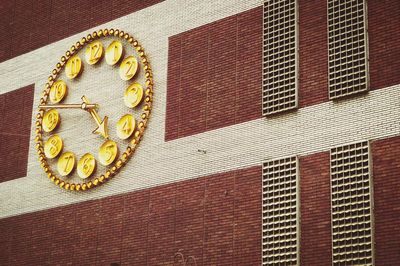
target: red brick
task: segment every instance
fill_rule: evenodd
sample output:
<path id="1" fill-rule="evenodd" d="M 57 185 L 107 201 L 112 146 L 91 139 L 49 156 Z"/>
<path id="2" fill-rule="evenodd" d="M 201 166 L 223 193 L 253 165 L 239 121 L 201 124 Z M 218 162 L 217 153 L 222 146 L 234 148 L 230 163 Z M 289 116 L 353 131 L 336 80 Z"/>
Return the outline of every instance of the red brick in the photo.
<path id="1" fill-rule="evenodd" d="M 101 207 L 98 200 L 90 201 L 84 202 L 78 205 L 76 209 L 75 218 L 75 223 L 76 239 L 74 244 L 71 248 L 74 255 L 71 259 L 74 265 L 92 265 L 96 262 L 96 258 L 97 244 L 99 241 L 98 236 L 98 232 L 100 224 L 100 217 Z"/>
<path id="2" fill-rule="evenodd" d="M 375 141 L 371 143 L 373 172 L 374 217 L 375 233 L 375 245 L 376 265 L 397 265 L 400 260 L 400 255 L 399 251 L 400 243 L 400 209 L 399 205 L 400 191 L 400 184 L 399 180 L 400 172 L 400 136 Z"/>
<path id="3" fill-rule="evenodd" d="M 300 108 L 329 101 L 328 94 L 328 54 L 327 11 L 327 3 L 323 1 L 314 1 L 300 0 L 298 4 L 299 8 L 299 90 L 298 95 Z"/>
<path id="4" fill-rule="evenodd" d="M 207 80 L 206 113 L 206 130 L 210 130 L 230 125 L 235 124 L 236 79 L 237 38 L 237 17 L 233 16 L 211 24 L 209 28 L 209 43 Z"/>
<path id="5" fill-rule="evenodd" d="M 47 230 L 51 230 L 51 244 L 49 247 L 49 255 L 48 265 L 64 265 L 68 263 L 71 263 L 74 258 L 69 251 L 73 248 L 75 244 L 78 240 L 78 231 L 75 230 L 76 218 L 77 205 L 70 205 L 64 207 L 55 209 L 50 212 L 48 218 L 52 220 L 51 227 Z M 32 213 L 32 218 L 25 217 L 23 218 L 29 221 L 34 221 L 35 213 Z M 30 252 L 30 248 L 28 248 L 26 252 Z"/>
<path id="6" fill-rule="evenodd" d="M 166 141 L 188 136 L 223 127 L 256 119 L 261 117 L 261 97 L 262 7 L 254 9 L 199 27 L 169 38 L 167 101 L 165 136 Z"/>
<path id="7" fill-rule="evenodd" d="M 171 89 L 167 90 L 166 114 L 165 131 L 165 139 L 166 141 L 178 138 L 179 136 L 179 128 L 180 120 L 179 122 L 180 112 L 180 100 L 181 85 L 180 87 L 181 79 L 181 63 L 182 41 L 182 37 L 179 35 L 177 35 L 169 38 L 168 57 L 168 68 L 167 87 Z"/>
<path id="8" fill-rule="evenodd" d="M 15 7 L 15 2 L 13 1 L 2 1 L 0 5 L 0 33 L 2 37 L 0 40 L 0 62 L 7 60 L 11 57 L 12 51 L 11 52 L 12 46 L 12 35 L 13 37 L 12 30 L 12 24 Z"/>
<path id="9" fill-rule="evenodd" d="M 235 197 L 234 184 L 236 173 L 234 172 L 230 172 L 228 173 L 217 174 L 207 178 L 206 183 L 205 221 L 204 228 L 205 231 L 204 238 L 203 264 L 208 265 L 233 265 L 234 261 L 233 262 L 234 253 L 233 249 L 234 235 L 234 201 Z"/>
<path id="10" fill-rule="evenodd" d="M 182 182 L 177 184 L 176 204 L 175 233 L 175 252 L 181 252 L 184 256 L 185 259 L 190 256 L 195 257 L 197 265 L 203 265 L 204 228 L 205 192 L 205 179 L 203 178 Z M 178 258 L 176 258 L 176 262 L 178 262 Z"/>
<path id="11" fill-rule="evenodd" d="M 3 182 L 26 176 L 29 148 L 32 114 L 34 86 L 30 85 L 23 88 L 0 95 L 0 112 L 1 110 L 0 127 L 0 182 Z"/>
<path id="12" fill-rule="evenodd" d="M 100 210 L 99 215 L 99 224 L 97 232 L 97 240 L 96 261 L 96 265 L 109 265 L 112 263 L 116 263 L 120 264 L 121 255 L 122 239 L 123 220 L 124 210 L 124 195 L 118 195 L 113 197 L 101 199 L 99 203 Z"/>
<path id="13" fill-rule="evenodd" d="M 262 117 L 262 37 L 262 6 L 242 13 L 237 16 L 238 29 L 237 57 L 236 70 L 237 68 L 236 81 L 236 90 L 235 123 L 240 123 L 245 122 Z"/>
<path id="14" fill-rule="evenodd" d="M 323 152 L 305 156 L 300 158 L 299 162 L 300 166 L 300 188 L 301 228 L 300 259 L 301 265 L 330 265 L 332 261 L 331 230 L 331 218 L 330 163 L 330 156 L 329 152 Z"/>
<path id="15" fill-rule="evenodd" d="M 174 251 L 175 218 L 175 210 L 176 184 L 158 187 L 150 190 L 149 218 L 148 229 L 147 252 L 147 265 L 169 265 L 173 261 Z"/>
<path id="16" fill-rule="evenodd" d="M 158 3 L 164 0 L 158 0 L 145 1 L 137 0 L 133 1 L 125 0 L 116 0 L 112 1 L 98 0 L 78 0 L 74 1 L 66 0 L 59 0 L 55 1 L 47 0 L 17 0 L 1 4 L 1 34 L 2 38 L 0 42 L 0 63 L 9 59 L 34 50 L 43 46 L 112 20 Z M 50 25 L 47 27 L 42 25 Z"/>
<path id="17" fill-rule="evenodd" d="M 182 36 L 181 79 L 180 102 L 179 109 L 180 115 L 178 132 L 180 137 L 192 135 L 206 130 L 206 114 L 207 92 L 208 54 L 208 26 L 204 26 L 197 30 L 197 29 L 184 33 Z"/>
<path id="18" fill-rule="evenodd" d="M 130 193 L 125 197 L 124 220 L 122 239 L 121 265 L 146 265 L 147 261 L 147 244 L 148 234 L 150 190 L 141 191 Z"/>
<path id="19" fill-rule="evenodd" d="M 369 57 L 370 85 L 371 89 L 378 89 L 398 84 L 400 83 L 400 42 L 399 44 L 400 34 L 399 28 L 400 22 L 400 1 L 396 0 L 388 0 L 386 1 L 368 1 L 368 27 L 369 49 Z"/>
<path id="20" fill-rule="evenodd" d="M 236 171 L 235 185 L 234 220 L 234 261 L 235 265 L 261 265 L 261 239 L 262 217 L 261 210 L 262 206 L 261 197 L 262 171 L 261 167 L 258 166 L 254 167 Z"/>
<path id="21" fill-rule="evenodd" d="M 260 166 L 189 180 L 153 188 L 41 211 L 0 220 L 0 263 L 7 265 L 8 260 L 13 265 L 109 265 L 114 262 L 123 265 L 173 265 L 174 255 L 180 252 L 184 259 L 195 258 L 197 265 L 259 265 L 261 257 L 261 167 Z"/>

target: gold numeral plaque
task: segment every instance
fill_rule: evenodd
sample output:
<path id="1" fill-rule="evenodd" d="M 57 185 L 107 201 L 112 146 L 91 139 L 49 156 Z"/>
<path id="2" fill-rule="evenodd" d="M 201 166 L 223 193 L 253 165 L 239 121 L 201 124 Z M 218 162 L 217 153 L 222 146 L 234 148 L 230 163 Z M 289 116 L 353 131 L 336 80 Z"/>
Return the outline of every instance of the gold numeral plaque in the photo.
<path id="1" fill-rule="evenodd" d="M 82 68 L 82 63 L 80 57 L 77 55 L 75 55 L 71 57 L 67 62 L 65 70 L 66 71 L 66 75 L 69 79 L 73 79 L 77 77 L 80 73 Z"/>
<path id="2" fill-rule="evenodd" d="M 49 95 L 50 97 L 50 101 L 54 103 L 58 103 L 63 100 L 67 93 L 67 86 L 65 82 L 61 80 L 59 80 L 55 82 L 51 87 Z"/>
<path id="3" fill-rule="evenodd" d="M 106 56 L 105 54 L 107 64 L 110 65 L 114 65 L 121 59 L 123 52 L 123 47 L 120 41 L 114 41 L 107 47 L 106 52 Z"/>
<path id="4" fill-rule="evenodd" d="M 63 147 L 63 142 L 61 138 L 57 135 L 53 135 L 45 142 L 44 147 L 44 152 L 46 157 L 51 159 L 51 158 L 56 158 L 61 151 Z"/>
<path id="5" fill-rule="evenodd" d="M 133 108 L 139 105 L 142 100 L 143 96 L 143 90 L 142 86 L 138 83 L 133 83 L 127 88 L 126 89 L 124 93 L 124 102 L 127 107 L 132 108 Z"/>
<path id="6" fill-rule="evenodd" d="M 44 114 L 42 123 L 42 127 L 45 132 L 50 132 L 54 130 L 58 125 L 60 121 L 60 118 L 58 113 L 56 109 L 50 109 Z"/>
<path id="7" fill-rule="evenodd" d="M 96 167 L 96 161 L 93 155 L 89 153 L 87 153 L 83 155 L 78 162 L 77 169 L 78 175 L 83 179 L 90 177 L 93 173 Z"/>
<path id="8" fill-rule="evenodd" d="M 133 77 L 136 73 L 138 69 L 138 63 L 137 59 L 133 56 L 129 56 L 123 60 L 120 66 L 119 73 L 120 76 L 122 80 L 129 80 L 133 78 Z"/>
<path id="9" fill-rule="evenodd" d="M 74 168 L 75 166 L 75 155 L 71 152 L 66 152 L 62 154 L 58 160 L 57 165 L 57 169 L 60 175 L 62 176 L 66 176 L 70 174 Z"/>
<path id="10" fill-rule="evenodd" d="M 102 144 L 99 150 L 99 160 L 102 165 L 107 166 L 111 164 L 116 158 L 118 153 L 118 148 L 117 144 L 113 141 L 112 140 L 108 140 Z"/>
<path id="11" fill-rule="evenodd" d="M 87 45 L 87 47 L 85 53 L 85 58 L 86 62 L 90 65 L 96 64 L 101 58 L 103 54 L 103 47 L 101 42 L 99 41 L 95 41 Z"/>
<path id="12" fill-rule="evenodd" d="M 121 139 L 126 139 L 130 137 L 134 131 L 136 126 L 136 122 L 134 117 L 130 114 L 125 114 L 127 115 L 122 116 L 117 123 L 117 136 Z"/>

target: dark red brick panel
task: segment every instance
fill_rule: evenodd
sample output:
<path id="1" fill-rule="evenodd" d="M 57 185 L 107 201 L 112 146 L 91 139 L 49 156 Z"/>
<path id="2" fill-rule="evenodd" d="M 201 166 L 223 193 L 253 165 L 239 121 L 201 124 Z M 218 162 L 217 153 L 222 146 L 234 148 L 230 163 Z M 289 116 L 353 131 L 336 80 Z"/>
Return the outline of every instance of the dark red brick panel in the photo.
<path id="1" fill-rule="evenodd" d="M 327 5 L 326 1 L 316 1 L 300 0 L 298 4 L 299 16 L 299 66 L 299 106 L 300 108 L 329 101 L 328 92 L 328 43 L 327 20 Z"/>
<path id="2" fill-rule="evenodd" d="M 75 258 L 75 256 L 71 256 L 70 250 L 73 250 L 75 245 L 78 241 L 79 232 L 76 229 L 76 212 L 78 206 L 74 205 L 70 205 L 60 208 L 58 208 L 53 211 L 47 216 L 51 223 L 48 230 L 51 230 L 52 237 L 51 238 L 51 245 L 48 247 L 49 257 L 48 265 L 65 265 L 70 264 Z M 26 218 L 32 225 L 29 226 L 28 229 L 36 222 L 36 218 L 35 213 L 31 213 L 32 217 L 30 218 Z M 29 247 L 36 244 L 37 243 L 31 243 L 27 249 L 28 254 L 29 258 L 32 255 Z M 85 258 L 79 258 L 81 261 L 85 260 Z M 90 230 L 89 228 L 85 228 L 85 230 Z"/>
<path id="3" fill-rule="evenodd" d="M 369 49 L 370 85 L 371 89 L 378 89 L 398 84 L 400 83 L 400 42 L 398 41 L 400 38 L 400 15 L 400 1 L 396 0 L 387 0 L 385 1 L 368 1 L 368 25 Z"/>
<path id="4" fill-rule="evenodd" d="M 165 139 L 166 141 L 178 138 L 179 134 L 178 130 L 179 130 L 180 105 L 181 79 L 181 62 L 182 42 L 182 38 L 180 35 L 176 35 L 176 36 L 169 38 L 168 55 L 168 67 L 167 86 L 169 89 L 167 91 L 166 114 L 165 131 Z"/>
<path id="5" fill-rule="evenodd" d="M 9 58 L 11 58 L 12 32 L 11 28 L 12 24 L 12 20 L 14 13 L 15 5 L 14 1 L 1 1 L 0 4 L 0 33 L 2 37 L 0 39 L 0 62 L 7 60 Z"/>
<path id="6" fill-rule="evenodd" d="M 162 2 L 162 0 L 152 0 L 148 1 L 136 0 L 132 1 L 124 0 L 115 0 L 111 1 L 99 0 L 78 0 L 74 1 L 66 0 L 17 0 L 15 1 L 3 1 L 0 5 L 1 32 L 0 51 L 0 62 L 4 61 L 39 48 L 51 43 L 120 17 L 148 7 L 155 4 Z"/>
<path id="7" fill-rule="evenodd" d="M 141 191 L 130 193 L 125 196 L 124 219 L 122 241 L 121 265 L 146 265 L 147 261 L 147 245 L 148 233 L 149 209 L 150 189 Z"/>
<path id="8" fill-rule="evenodd" d="M 200 178 L 110 197 L 8 218 L 0 219 L 0 265 L 109 265 L 114 262 L 123 265 L 173 265 L 175 255 L 181 253 L 184 259 L 193 257 L 199 265 L 259 265 L 261 260 L 261 166 L 244 169 Z M 175 263 L 179 262 L 182 257 L 176 256 Z"/>
<path id="9" fill-rule="evenodd" d="M 203 255 L 204 235 L 205 231 L 204 227 L 205 217 L 204 218 L 205 210 L 205 204 L 206 178 L 201 178 L 179 183 L 177 184 L 176 199 L 175 226 L 175 251 L 183 254 L 185 259 L 190 256 L 193 256 L 196 260 L 197 265 L 203 265 Z M 178 254 L 175 259 L 175 263 L 181 260 Z"/>
<path id="10" fill-rule="evenodd" d="M 237 71 L 236 82 L 235 122 L 236 123 L 241 123 L 260 118 L 262 113 L 262 69 L 262 18 L 263 16 L 261 7 L 241 13 L 237 18 L 237 28 L 238 32 L 237 45 L 237 56 L 236 67 Z"/>
<path id="11" fill-rule="evenodd" d="M 26 176 L 29 148 L 33 102 L 34 84 L 0 95 L 0 109 L 1 113 L 0 120 L 0 182 L 3 182 Z"/>
<path id="12" fill-rule="evenodd" d="M 179 112 L 179 129 L 178 127 L 179 136 L 185 136 L 192 135 L 198 132 L 204 132 L 206 129 L 206 117 L 207 95 L 208 52 L 208 26 L 204 26 L 198 30 L 194 30 L 187 32 L 182 35 L 182 42 L 181 73 L 180 78 L 181 82 L 180 91 L 180 100 L 179 110 L 174 110 Z"/>
<path id="13" fill-rule="evenodd" d="M 88 201 L 78 205 L 75 211 L 75 224 L 74 229 L 76 236 L 75 242 L 71 249 L 74 255 L 72 260 L 74 265 L 90 266 L 96 261 L 96 257 L 98 237 L 98 232 L 100 224 L 100 218 L 101 220 L 100 212 L 102 205 L 99 204 L 99 201 Z M 71 214 L 71 219 L 73 216 Z"/>
<path id="14" fill-rule="evenodd" d="M 376 265 L 397 265 L 400 260 L 400 254 L 399 250 L 400 244 L 400 209 L 399 205 L 400 193 L 400 136 L 390 138 L 372 142 L 372 155 L 373 173 L 374 195 L 375 243 Z"/>
<path id="15" fill-rule="evenodd" d="M 11 245 L 12 238 L 13 234 L 12 228 L 10 223 L 10 219 L 4 219 L 0 221 L 0 265 L 6 265 L 8 264 Z"/>
<path id="16" fill-rule="evenodd" d="M 302 265 L 331 265 L 332 261 L 331 230 L 331 212 L 330 169 L 330 156 L 329 152 L 323 152 L 305 156 L 300 158 L 299 162 L 300 166 L 300 189 L 301 227 L 300 260 Z"/>
<path id="17" fill-rule="evenodd" d="M 48 38 L 48 29 L 47 25 L 51 23 L 50 19 L 51 17 L 51 8 L 52 0 L 35 0 L 32 9 L 32 14 L 42 14 L 39 16 L 32 16 L 32 22 L 29 43 L 30 47 L 40 47 L 44 46 L 49 43 Z"/>
<path id="18" fill-rule="evenodd" d="M 262 234 L 261 230 L 262 226 L 261 219 L 261 210 L 262 206 L 261 197 L 262 190 L 261 186 L 262 180 L 262 174 L 261 167 L 253 167 L 251 168 L 237 171 L 235 180 L 234 225 L 234 259 L 235 265 L 261 265 L 261 243 L 254 240 L 260 239 Z"/>
<path id="19" fill-rule="evenodd" d="M 207 93 L 206 97 L 207 101 L 206 120 L 206 128 L 209 130 L 235 124 L 236 78 L 237 42 L 233 40 L 237 40 L 237 16 L 233 16 L 222 20 L 210 25 L 209 29 L 209 51 L 207 81 Z"/>
<path id="20" fill-rule="evenodd" d="M 110 198 L 105 198 L 100 201 L 99 224 L 97 234 L 97 238 L 96 265 L 109 265 L 112 263 L 121 263 L 122 234 L 124 218 L 124 204 L 125 196 L 121 195 Z"/>
<path id="21" fill-rule="evenodd" d="M 37 216 L 37 214 L 26 214 L 28 215 L 19 216 L 13 219 L 8 219 L 9 223 L 8 227 L 12 233 L 11 240 L 9 244 L 9 254 L 8 261 L 10 265 L 31 265 L 31 262 L 33 262 L 35 254 L 33 254 L 33 246 L 38 244 L 32 236 L 32 222 Z"/>
<path id="22" fill-rule="evenodd" d="M 149 216 L 147 246 L 147 265 L 170 265 L 173 260 L 174 249 L 175 227 L 176 189 L 176 184 L 173 184 L 154 188 L 150 190 Z"/>
<path id="23" fill-rule="evenodd" d="M 204 248 L 203 263 L 206 265 L 233 265 L 234 231 L 234 202 L 235 196 L 234 185 L 236 174 L 235 172 L 229 172 L 215 175 L 207 178 L 206 185 L 205 221 L 204 228 Z"/>
<path id="24" fill-rule="evenodd" d="M 167 97 L 165 140 L 171 140 L 247 121 L 261 117 L 261 80 L 262 28 L 262 6 L 254 9 L 202 26 L 169 38 Z"/>

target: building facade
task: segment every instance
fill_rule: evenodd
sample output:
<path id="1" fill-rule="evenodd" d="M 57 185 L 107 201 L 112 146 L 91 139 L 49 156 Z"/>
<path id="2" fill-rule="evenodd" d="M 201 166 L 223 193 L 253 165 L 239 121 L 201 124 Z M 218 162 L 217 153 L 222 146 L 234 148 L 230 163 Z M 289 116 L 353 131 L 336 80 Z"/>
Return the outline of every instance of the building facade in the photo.
<path id="1" fill-rule="evenodd" d="M 396 0 L 375 1 L 237 0 L 202 1 L 182 0 L 126 1 L 54 1 L 18 0 L 1 3 L 0 101 L 0 265 L 398 265 L 400 257 L 400 78 L 400 2 Z M 82 94 L 99 104 L 98 114 L 109 116 L 110 137 L 115 137 L 117 120 L 128 111 L 139 121 L 142 113 L 124 106 L 124 89 L 136 79 L 144 87 L 153 89 L 139 106 L 152 106 L 149 122 L 136 126 L 141 135 L 117 142 L 120 152 L 116 159 L 124 157 L 123 145 L 131 147 L 133 140 L 139 138 L 140 144 L 135 143 L 132 156 L 118 172 L 97 163 L 95 175 L 84 180 L 91 183 L 83 190 L 75 166 L 67 177 L 56 179 L 58 158 L 44 160 L 39 143 L 43 143 L 55 132 L 63 138 L 64 151 L 73 151 L 77 160 L 88 152 L 97 158 L 98 150 L 104 139 L 91 133 L 95 124 L 91 116 L 80 110 L 58 110 L 62 123 L 51 133 L 42 132 L 45 110 L 37 107 L 45 103 L 54 80 L 64 80 L 69 88 L 63 104 L 80 103 Z M 130 81 L 120 80 L 122 62 L 108 66 L 106 46 L 112 42 L 112 34 L 98 40 L 103 43 L 105 56 L 95 56 L 99 61 L 92 64 L 85 60 L 85 50 L 77 47 L 103 35 L 106 30 L 117 29 L 129 34 L 122 59 L 133 54 L 138 60 L 139 73 Z M 67 65 L 73 53 L 81 57 L 83 68 L 78 78 L 68 79 Z M 112 171 L 113 178 L 101 185 L 101 170 Z M 129 35 L 138 40 L 145 53 L 136 45 L 130 46 Z M 44 171 L 42 167 L 54 169 L 54 175 Z"/>

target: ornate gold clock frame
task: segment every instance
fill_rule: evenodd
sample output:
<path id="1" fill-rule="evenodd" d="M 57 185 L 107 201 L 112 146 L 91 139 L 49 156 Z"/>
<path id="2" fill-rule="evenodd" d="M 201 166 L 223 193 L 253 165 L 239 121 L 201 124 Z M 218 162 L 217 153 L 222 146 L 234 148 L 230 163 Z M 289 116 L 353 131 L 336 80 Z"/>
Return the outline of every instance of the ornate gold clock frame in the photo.
<path id="1" fill-rule="evenodd" d="M 70 47 L 56 65 L 48 79 L 41 98 L 36 123 L 36 134 L 35 141 L 40 163 L 48 178 L 56 185 L 66 190 L 79 191 L 84 191 L 100 185 L 111 179 L 125 165 L 136 149 L 142 138 L 150 116 L 153 98 L 153 76 L 149 61 L 142 46 L 129 33 L 116 29 L 102 29 L 87 35 Z M 59 104 L 65 94 L 66 84 L 57 79 L 61 71 L 65 69 L 67 78 L 72 79 L 79 75 L 82 63 L 77 53 L 86 46 L 85 60 L 89 65 L 95 64 L 102 58 L 103 48 L 100 49 L 99 40 L 107 36 L 112 37 L 132 45 L 141 60 L 141 65 L 133 55 L 123 59 L 121 42 L 113 41 L 107 49 L 105 57 L 108 65 L 114 65 L 121 61 L 119 69 L 121 79 L 128 80 L 134 76 L 137 67 L 143 66 L 145 83 L 145 89 L 141 88 L 139 83 L 133 83 L 126 89 L 124 97 L 125 105 L 130 108 L 136 107 L 143 98 L 140 120 L 138 124 L 128 116 L 123 116 L 117 124 L 118 137 L 128 141 L 128 145 L 124 152 L 118 157 L 117 152 L 113 153 L 112 146 L 106 146 L 110 141 L 107 131 L 107 115 L 102 121 L 96 111 L 98 105 L 89 102 L 86 97 L 82 96 L 82 103 L 76 104 Z M 50 136 L 44 143 L 44 139 L 56 127 L 59 121 L 57 108 L 80 108 L 90 113 L 98 127 L 94 132 L 105 138 L 105 142 L 99 150 L 100 162 L 107 167 L 105 172 L 93 178 L 89 181 L 85 181 L 91 172 L 95 167 L 96 161 L 90 153 L 83 155 L 78 165 L 78 174 L 85 180 L 80 183 L 71 183 L 55 174 L 47 160 L 57 157 L 62 149 L 62 141 L 57 134 Z M 58 171 L 61 176 L 66 176 L 71 173 L 75 165 L 75 158 L 73 153 L 67 151 L 62 154 L 58 162 Z M 104 160 L 104 154 L 116 155 L 111 161 L 112 156 L 108 156 Z M 54 104 L 48 104 L 50 97 Z M 126 128 L 128 121 L 131 126 Z M 133 90 L 136 95 L 130 95 Z"/>

